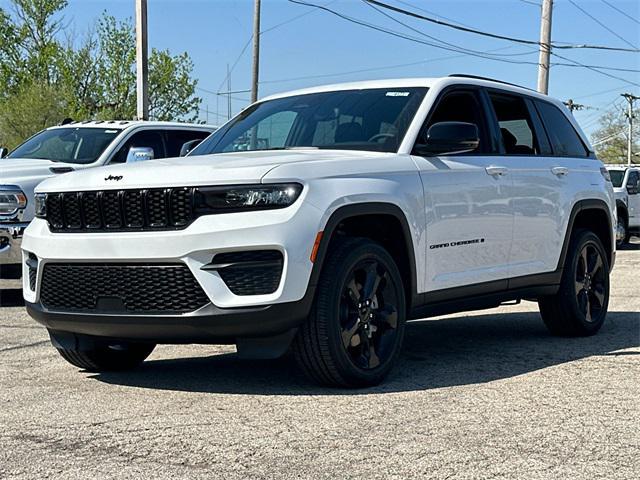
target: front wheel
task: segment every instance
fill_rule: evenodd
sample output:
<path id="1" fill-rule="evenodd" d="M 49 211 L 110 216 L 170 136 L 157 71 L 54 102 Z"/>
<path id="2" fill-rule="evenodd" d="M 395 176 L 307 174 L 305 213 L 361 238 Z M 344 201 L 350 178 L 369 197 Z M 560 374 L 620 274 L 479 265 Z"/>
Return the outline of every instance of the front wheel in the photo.
<path id="1" fill-rule="evenodd" d="M 390 255 L 381 245 L 366 239 L 351 238 L 338 241 L 328 254 L 328 259 L 322 270 L 311 315 L 299 330 L 293 344 L 294 355 L 302 370 L 313 380 L 323 385 L 345 387 L 362 387 L 376 385 L 388 374 L 397 358 L 402 342 L 406 317 L 404 289 L 398 268 Z"/>
<path id="2" fill-rule="evenodd" d="M 609 264 L 602 242 L 593 232 L 585 230 L 578 230 L 572 236 L 563 272 L 560 288 L 557 295 L 540 298 L 538 303 L 543 321 L 552 334 L 566 336 L 586 336 L 595 334 L 601 328 L 607 313 L 610 289 L 609 276 Z"/>

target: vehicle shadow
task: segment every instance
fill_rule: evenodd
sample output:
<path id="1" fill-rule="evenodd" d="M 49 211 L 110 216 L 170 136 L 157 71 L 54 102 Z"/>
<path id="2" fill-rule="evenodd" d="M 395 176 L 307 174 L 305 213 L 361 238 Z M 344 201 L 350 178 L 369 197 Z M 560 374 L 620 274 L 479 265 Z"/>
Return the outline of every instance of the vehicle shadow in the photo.
<path id="1" fill-rule="evenodd" d="M 194 392 L 275 395 L 321 395 L 364 394 L 421 390 L 481 383 L 512 377 L 591 356 L 606 355 L 617 355 L 616 351 L 640 345 L 640 312 L 610 312 L 607 321 L 598 335 L 584 338 L 560 338 L 549 336 L 538 313 L 479 314 L 440 320 L 413 322 L 408 325 L 403 352 L 397 367 L 382 385 L 368 389 L 356 390 L 329 389 L 315 386 L 296 370 L 292 357 L 269 361 L 241 360 L 234 354 L 225 354 L 203 357 L 150 360 L 134 372 L 97 374 L 90 377 L 104 383 L 144 388 Z M 636 352 L 624 352 L 620 354 L 639 354 Z"/>
<path id="2" fill-rule="evenodd" d="M 24 306 L 24 302 L 22 289 L 0 289 L 0 307 L 19 307 Z"/>
<path id="3" fill-rule="evenodd" d="M 617 249 L 619 251 L 625 251 L 640 250 L 640 243 L 628 243 L 621 246 L 618 246 Z"/>

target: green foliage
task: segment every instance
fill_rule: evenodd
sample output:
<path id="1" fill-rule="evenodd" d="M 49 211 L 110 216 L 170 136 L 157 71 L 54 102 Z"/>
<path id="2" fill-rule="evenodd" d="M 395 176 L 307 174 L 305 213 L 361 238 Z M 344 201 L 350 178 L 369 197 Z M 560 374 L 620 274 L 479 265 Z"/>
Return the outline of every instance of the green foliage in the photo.
<path id="1" fill-rule="evenodd" d="M 606 163 L 627 163 L 628 125 L 624 107 L 615 107 L 601 115 L 599 122 L 599 128 L 592 136 L 592 142 L 595 146 L 596 153 L 599 159 Z M 632 147 L 632 152 L 639 152 L 640 150 L 636 137 Z M 635 117 L 640 118 L 640 111 L 635 111 Z"/>
<path id="2" fill-rule="evenodd" d="M 13 148 L 30 136 L 42 129 L 57 123 L 64 118 L 67 111 L 67 104 L 63 93 L 54 86 L 43 84 L 31 83 L 19 89 L 5 100 L 0 111 L 0 144 L 9 148 Z"/>
<path id="3" fill-rule="evenodd" d="M 136 115 L 135 33 L 131 19 L 119 21 L 105 12 L 88 35 L 81 42 L 71 38 L 66 46 L 61 45 L 60 37 L 68 33 L 62 14 L 67 5 L 67 0 L 11 0 L 13 15 L 0 8 L 0 145 L 12 146 L 39 130 L 69 117 L 79 120 L 90 119 L 133 119 Z M 161 120 L 197 120 L 201 99 L 195 96 L 196 80 L 192 78 L 193 63 L 187 53 L 173 56 L 168 52 L 153 49 L 149 58 L 150 118 Z"/>

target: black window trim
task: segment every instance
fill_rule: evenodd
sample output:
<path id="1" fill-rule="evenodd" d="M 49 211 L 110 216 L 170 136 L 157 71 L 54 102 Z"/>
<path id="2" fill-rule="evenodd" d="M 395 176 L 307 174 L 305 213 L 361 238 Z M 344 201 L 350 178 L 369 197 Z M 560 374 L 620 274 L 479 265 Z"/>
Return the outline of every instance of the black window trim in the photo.
<path id="1" fill-rule="evenodd" d="M 494 156 L 499 152 L 498 147 L 499 143 L 496 144 L 495 133 L 491 117 L 489 116 L 482 86 L 469 84 L 455 84 L 443 88 L 438 94 L 421 125 L 411 150 L 410 154 L 416 156 L 421 156 L 415 150 L 416 144 L 418 144 L 422 130 L 429 123 L 438 107 L 445 96 L 451 93 L 466 92 L 475 96 L 482 110 L 481 115 L 485 125 L 484 132 L 484 138 L 481 138 L 481 144 L 483 147 L 481 152 L 471 152 L 441 155 L 450 157 L 463 156 Z"/>
<path id="2" fill-rule="evenodd" d="M 566 158 L 586 158 L 597 159 L 595 152 L 588 147 L 583 140 L 582 137 L 568 118 L 566 118 L 569 125 L 570 125 L 583 148 L 585 149 L 586 155 L 578 157 L 570 155 L 562 155 L 556 153 L 548 133 L 547 133 L 552 153 L 551 157 Z M 552 102 L 538 98 L 531 98 L 533 105 L 536 110 L 546 132 L 549 132 L 543 116 L 539 108 L 539 103 L 544 103 L 551 106 L 560 112 L 560 114 L 566 117 L 565 113 L 556 105 Z"/>
<path id="3" fill-rule="evenodd" d="M 493 122 L 497 137 L 499 149 L 499 154 L 510 157 L 537 157 L 554 156 L 542 154 L 542 150 L 537 129 L 535 118 L 530 109 L 528 103 L 531 97 L 517 92 L 491 87 L 484 87 L 489 109 L 490 109 Z M 524 102 L 531 124 L 534 145 L 539 153 L 528 154 L 512 153 L 506 153 L 502 140 L 502 136 L 500 132 L 499 122 L 491 98 L 492 93 L 503 96 L 520 98 Z M 548 137 L 545 130 L 545 137 L 548 142 Z"/>

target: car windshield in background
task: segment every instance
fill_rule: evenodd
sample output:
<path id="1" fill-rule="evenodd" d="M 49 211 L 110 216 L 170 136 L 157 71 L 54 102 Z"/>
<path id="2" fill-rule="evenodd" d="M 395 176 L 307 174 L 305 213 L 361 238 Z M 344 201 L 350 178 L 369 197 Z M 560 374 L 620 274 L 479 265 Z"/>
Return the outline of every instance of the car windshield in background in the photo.
<path id="1" fill-rule="evenodd" d="M 79 164 L 89 164 L 95 162 L 105 149 L 121 131 L 114 129 L 90 128 L 56 128 L 40 132 L 26 141 L 9 154 L 7 158 L 45 159 L 60 162 Z"/>
<path id="2" fill-rule="evenodd" d="M 625 172 L 624 170 L 609 170 L 610 177 L 613 185 L 614 187 L 619 188 L 621 187 L 624 180 Z"/>
<path id="3" fill-rule="evenodd" d="M 200 155 L 213 153 L 300 148 L 338 149 L 390 152 L 396 152 L 412 120 L 426 93 L 428 88 L 407 88 L 387 88 L 323 92 L 286 97 L 262 102 L 249 108 L 204 141 L 192 151 L 191 155 Z"/>

